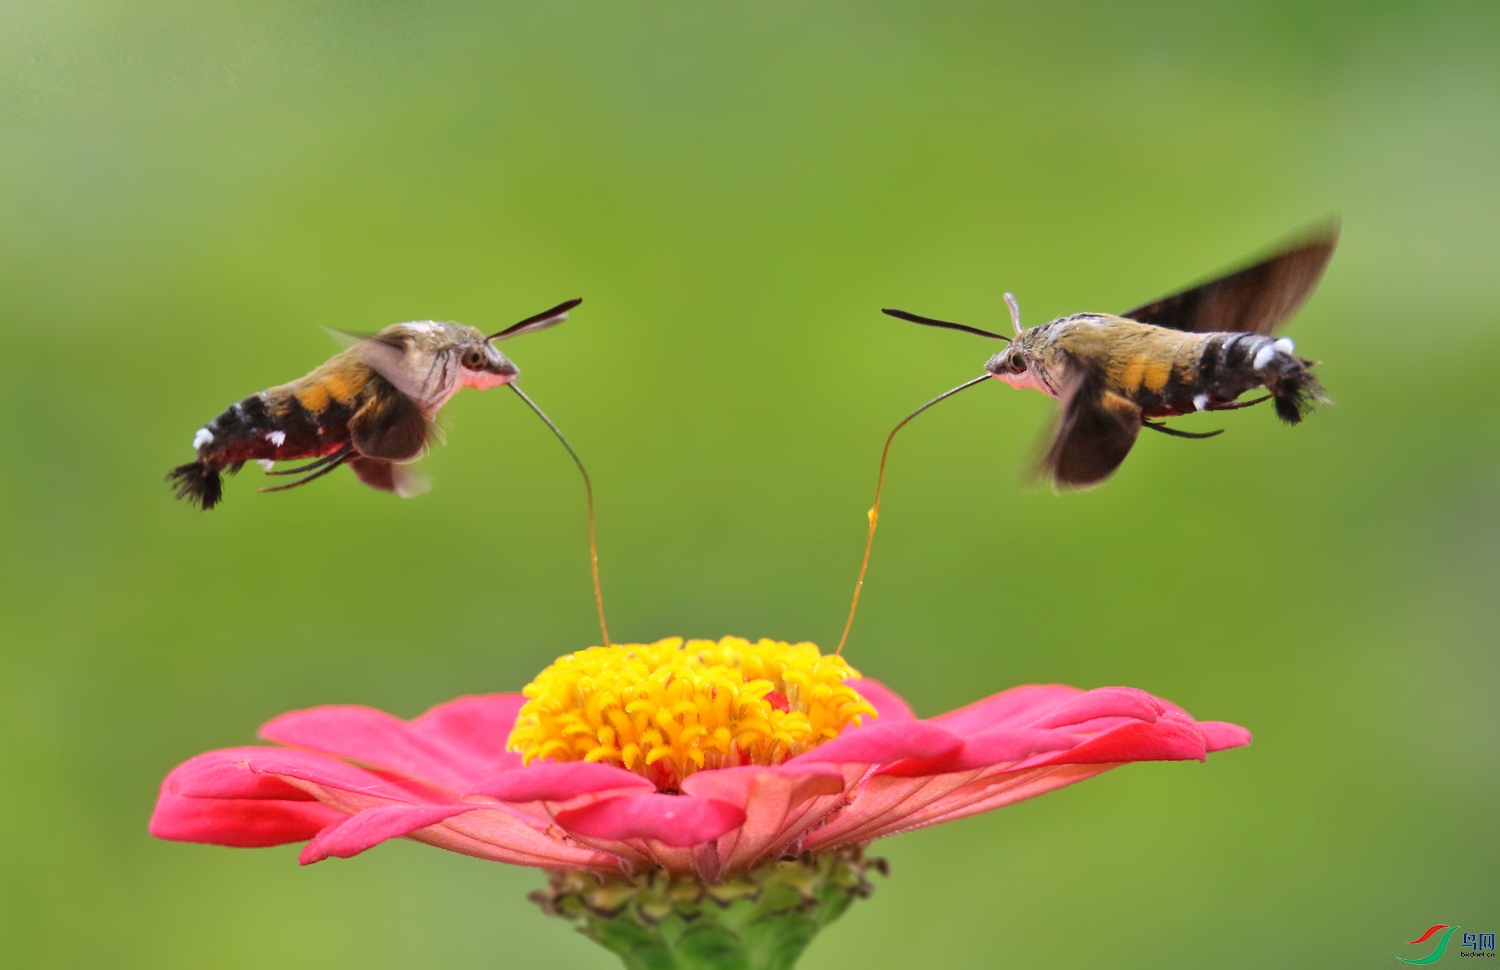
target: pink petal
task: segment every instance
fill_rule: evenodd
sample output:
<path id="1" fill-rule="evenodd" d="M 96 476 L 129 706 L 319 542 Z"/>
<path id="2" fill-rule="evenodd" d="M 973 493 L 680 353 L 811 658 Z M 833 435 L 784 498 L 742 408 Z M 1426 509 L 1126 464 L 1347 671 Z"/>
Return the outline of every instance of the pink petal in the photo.
<path id="1" fill-rule="evenodd" d="M 1145 721 L 1155 721 L 1164 708 L 1152 695 L 1139 689 L 1119 687 L 1108 687 L 1092 690 L 1066 701 L 1033 722 L 1030 726 L 1043 729 L 1076 725 L 1099 718 L 1122 717 Z"/>
<path id="2" fill-rule="evenodd" d="M 1111 764 L 1046 766 L 982 779 L 929 806 L 927 810 L 906 819 L 904 826 L 881 834 L 890 834 L 958 819 L 1003 807 L 1089 779 L 1120 766 Z"/>
<path id="3" fill-rule="evenodd" d="M 715 839 L 743 823 L 747 815 L 739 807 L 710 799 L 690 796 L 649 793 L 606 799 L 558 812 L 555 819 L 563 828 L 591 838 L 612 840 L 651 839 L 670 847 L 684 848 Z"/>
<path id="4" fill-rule="evenodd" d="M 1042 764 L 1122 763 L 1153 760 L 1204 760 L 1207 752 L 1204 737 L 1193 720 L 1183 715 L 1167 713 L 1154 723 L 1131 721 L 1083 741 L 1069 750 L 1043 755 L 1024 763 L 1026 767 Z"/>
<path id="5" fill-rule="evenodd" d="M 943 757 L 932 759 L 907 759 L 880 769 L 879 773 L 907 777 L 934 775 L 977 769 L 1001 763 L 1019 762 L 1037 753 L 1069 749 L 1078 744 L 1081 738 L 1067 732 L 1029 729 L 1002 729 L 970 735 L 965 739 L 961 748 Z"/>
<path id="6" fill-rule="evenodd" d="M 308 865 L 333 856 L 347 859 L 389 839 L 405 836 L 418 829 L 433 825 L 454 815 L 469 811 L 475 807 L 471 805 L 391 805 L 364 810 L 324 829 L 303 850 L 299 857 L 299 864 Z"/>
<path id="7" fill-rule="evenodd" d="M 965 706 L 930 719 L 932 723 L 939 724 L 961 735 L 965 735 L 1007 726 L 1029 726 L 1032 721 L 1085 692 L 1076 687 L 1053 685 L 1026 685 L 1006 690 Z"/>
<path id="8" fill-rule="evenodd" d="M 187 797 L 227 799 L 276 799 L 298 801 L 312 801 L 312 796 L 274 776 L 258 774 L 248 768 L 248 759 L 267 753 L 276 754 L 280 749 L 248 746 L 204 752 L 173 768 L 164 780 L 162 788 Z"/>
<path id="9" fill-rule="evenodd" d="M 506 802 L 567 801 L 580 795 L 602 792 L 652 791 L 656 786 L 643 777 L 620 767 L 593 762 L 561 762 L 557 763 L 541 763 L 500 772 L 474 786 L 469 794 L 487 795 Z"/>
<path id="10" fill-rule="evenodd" d="M 838 737 L 788 761 L 787 765 L 823 763 L 883 764 L 906 758 L 937 758 L 959 750 L 963 739 L 946 728 L 929 721 L 914 720 L 885 722 L 878 719 L 870 726 L 843 733 Z"/>
<path id="11" fill-rule="evenodd" d="M 265 724 L 259 732 L 262 737 L 282 744 L 329 754 L 393 772 L 406 777 L 425 781 L 451 791 L 463 787 L 455 762 L 443 748 L 417 734 L 406 721 L 376 709 L 354 705 L 331 705 L 283 714 Z"/>
<path id="12" fill-rule="evenodd" d="M 1123 691 L 1110 690 L 1101 697 L 1085 700 L 1082 694 L 1052 705 L 1055 718 L 1084 717 L 1083 724 L 1106 725 L 1092 735 L 1058 731 L 992 731 L 970 735 L 963 749 L 941 758 L 900 762 L 882 769 L 861 783 L 850 802 L 826 823 L 809 834 L 806 844 L 810 849 L 862 843 L 878 837 L 1006 805 L 1072 783 L 1129 761 L 1204 759 L 1208 733 L 1179 709 L 1164 704 L 1153 722 L 1120 716 L 1140 700 Z M 1037 705 L 1026 705 L 1026 720 L 1048 722 L 1049 712 L 1039 711 Z M 1211 733 L 1228 741 L 1241 740 L 1245 734 L 1213 728 Z M 1027 748 L 1052 742 L 1061 749 L 1028 756 Z"/>
<path id="13" fill-rule="evenodd" d="M 275 775 L 293 783 L 305 782 L 317 788 L 350 793 L 361 797 L 400 802 L 433 802 L 431 798 L 423 798 L 411 791 L 409 787 L 373 772 L 353 766 L 324 755 L 287 749 L 265 748 L 245 748 L 241 761 L 248 770 L 260 774 Z M 296 785 L 306 791 L 310 789 L 303 785 Z"/>
<path id="14" fill-rule="evenodd" d="M 1246 729 L 1233 723 L 1212 721 L 1210 722 L 1198 722 L 1197 726 L 1204 735 L 1207 743 L 1206 750 L 1210 753 L 1231 748 L 1251 745 L 1253 735 Z"/>
<path id="15" fill-rule="evenodd" d="M 320 830 L 344 817 L 340 812 L 314 801 L 295 801 L 264 798 L 224 799 L 184 797 L 169 790 L 163 785 L 148 827 L 150 834 L 160 839 L 238 847 L 265 847 L 305 841 L 314 837 Z"/>
<path id="16" fill-rule="evenodd" d="M 823 828 L 812 830 L 805 847 L 816 850 L 868 842 L 874 839 L 994 809 L 1072 784 L 1117 766 L 1109 764 L 1090 765 L 1051 765 L 1015 772 L 1000 768 L 924 778 L 873 776 L 859 792 L 854 802 Z"/>
<path id="17" fill-rule="evenodd" d="M 851 687 L 864 699 L 876 708 L 879 719 L 886 722 L 915 719 L 915 715 L 907 703 L 894 691 L 879 681 L 867 677 L 844 682 Z"/>
<path id="18" fill-rule="evenodd" d="M 476 857 L 505 863 L 545 868 L 588 870 L 602 872 L 621 872 L 619 859 L 593 849 L 579 846 L 532 827 L 527 821 L 494 805 L 478 805 L 471 811 L 452 817 L 432 826 L 412 832 L 410 838 L 438 847 Z"/>
<path id="19" fill-rule="evenodd" d="M 774 767 L 751 766 L 695 772 L 683 781 L 682 790 L 687 794 L 738 807 L 746 817 L 741 827 L 722 836 L 711 850 L 694 857 L 701 878 L 714 882 L 723 871 L 745 867 L 762 857 L 775 856 L 838 804 L 847 788 L 843 773 L 825 765 L 785 766 Z"/>
<path id="20" fill-rule="evenodd" d="M 442 748 L 453 763 L 461 767 L 467 775 L 479 771 L 490 773 L 506 768 L 521 766 L 521 755 L 506 750 L 505 746 L 525 697 L 518 693 L 464 696 L 434 707 L 410 722 L 410 728 L 416 736 Z"/>

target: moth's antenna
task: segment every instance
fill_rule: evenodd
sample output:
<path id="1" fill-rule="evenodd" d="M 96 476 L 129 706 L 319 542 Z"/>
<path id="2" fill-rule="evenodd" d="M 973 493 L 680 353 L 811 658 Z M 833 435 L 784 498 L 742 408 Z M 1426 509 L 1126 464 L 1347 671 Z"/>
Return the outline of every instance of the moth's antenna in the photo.
<path id="1" fill-rule="evenodd" d="M 515 383 L 507 384 L 551 430 L 569 453 L 581 473 L 586 489 L 588 516 L 588 531 L 593 585 L 604 646 L 612 646 L 607 629 L 599 575 L 597 547 L 595 528 L 594 496 L 590 478 L 579 456 L 557 426 L 551 420 Z"/>
<path id="2" fill-rule="evenodd" d="M 846 624 L 835 654 L 840 655 L 850 632 L 857 609 L 867 569 L 874 537 L 878 522 L 879 510 L 888 455 L 895 436 L 904 426 L 921 413 L 943 400 L 963 390 L 990 379 L 990 375 L 986 373 L 945 392 L 927 402 L 906 416 L 892 429 L 885 442 L 881 457 L 874 502 L 867 514 L 869 524 L 863 557 Z"/>
<path id="3" fill-rule="evenodd" d="M 983 337 L 1010 342 L 1011 338 L 997 333 L 966 325 L 923 316 L 902 310 L 886 308 L 880 311 L 888 316 L 921 325 L 960 331 Z"/>
<path id="4" fill-rule="evenodd" d="M 1014 332 L 1018 335 L 1022 334 L 1023 330 L 1018 302 L 1012 293 L 1006 292 L 1003 297 L 1008 309 Z"/>

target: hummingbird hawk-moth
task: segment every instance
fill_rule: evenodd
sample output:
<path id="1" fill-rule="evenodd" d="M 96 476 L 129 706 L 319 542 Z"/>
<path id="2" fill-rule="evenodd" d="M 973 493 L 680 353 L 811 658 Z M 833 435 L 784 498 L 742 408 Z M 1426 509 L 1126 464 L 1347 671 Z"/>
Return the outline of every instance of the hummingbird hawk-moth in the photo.
<path id="1" fill-rule="evenodd" d="M 428 321 L 394 324 L 369 337 L 350 338 L 353 344 L 302 378 L 246 397 L 197 430 L 192 442 L 198 457 L 172 470 L 167 477 L 180 497 L 209 510 L 222 500 L 222 472 L 236 473 L 248 461 L 261 462 L 269 475 L 300 475 L 294 482 L 261 491 L 281 491 L 306 484 L 347 465 L 366 486 L 408 497 L 422 491 L 426 482 L 404 466 L 422 456 L 436 435 L 435 417 L 446 402 L 463 387 L 486 389 L 514 383 L 519 368 L 492 343 L 559 325 L 581 301 L 575 298 L 491 335 L 461 324 Z M 310 460 L 295 469 L 271 470 L 274 462 Z"/>
<path id="2" fill-rule="evenodd" d="M 1275 335 L 1315 288 L 1335 248 L 1339 229 L 1328 223 L 1258 262 L 1121 314 L 1090 312 L 1072 314 L 1023 330 L 1015 297 L 1005 294 L 1015 334 L 1011 337 L 889 308 L 883 313 L 908 321 L 967 332 L 1011 343 L 986 363 L 984 379 L 995 378 L 1015 388 L 1034 388 L 1060 401 L 1058 421 L 1038 467 L 1060 488 L 1087 488 L 1104 482 L 1125 459 L 1143 428 L 1182 438 L 1208 438 L 1223 432 L 1191 433 L 1166 425 L 1160 419 L 1200 412 L 1235 410 L 1270 401 L 1281 421 L 1296 425 L 1325 397 L 1311 369 L 1317 362 L 1296 356 L 1292 340 Z M 1239 397 L 1259 387 L 1265 395 L 1243 402 Z"/>
<path id="3" fill-rule="evenodd" d="M 838 653 L 847 639 L 858 604 L 876 528 L 887 459 L 894 436 L 918 414 L 962 390 L 995 378 L 1015 388 L 1034 388 L 1060 401 L 1058 418 L 1037 469 L 1061 489 L 1089 488 L 1104 482 L 1130 453 L 1142 428 L 1181 438 L 1210 438 L 1223 432 L 1191 433 L 1165 424 L 1161 419 L 1203 411 L 1237 410 L 1272 400 L 1277 415 L 1287 424 L 1298 424 L 1325 396 L 1311 368 L 1318 362 L 1296 356 L 1292 340 L 1275 336 L 1315 288 L 1336 246 L 1340 229 L 1333 220 L 1286 244 L 1268 258 L 1118 315 L 1098 312 L 1076 313 L 1024 330 L 1015 296 L 1005 293 L 1014 337 L 889 308 L 881 311 L 899 319 L 1005 341 L 1011 345 L 986 361 L 985 373 L 934 398 L 903 418 L 886 437 L 863 559 Z M 1241 401 L 1242 394 L 1264 387 L 1264 396 Z"/>

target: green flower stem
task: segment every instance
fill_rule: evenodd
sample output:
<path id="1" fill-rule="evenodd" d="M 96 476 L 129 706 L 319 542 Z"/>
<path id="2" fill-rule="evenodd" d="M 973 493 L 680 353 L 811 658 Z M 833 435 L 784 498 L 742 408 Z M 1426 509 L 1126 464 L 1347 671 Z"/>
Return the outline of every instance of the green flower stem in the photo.
<path id="1" fill-rule="evenodd" d="M 620 957 L 628 970 L 790 970 L 817 933 L 840 916 L 856 898 L 868 897 L 874 888 L 865 876 L 870 868 L 886 873 L 884 859 L 865 860 L 858 848 L 765 863 L 750 871 L 711 885 L 658 870 L 631 880 L 569 871 L 551 871 L 549 887 L 530 896 L 546 913 L 576 922 L 580 932 Z"/>

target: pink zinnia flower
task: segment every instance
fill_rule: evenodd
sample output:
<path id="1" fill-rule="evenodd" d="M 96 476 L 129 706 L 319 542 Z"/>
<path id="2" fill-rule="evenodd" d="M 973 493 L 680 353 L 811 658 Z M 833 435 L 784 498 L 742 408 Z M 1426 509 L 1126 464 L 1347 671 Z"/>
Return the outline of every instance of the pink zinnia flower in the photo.
<path id="1" fill-rule="evenodd" d="M 159 838 L 244 847 L 306 842 L 300 863 L 353 856 L 396 836 L 499 862 L 628 878 L 654 870 L 712 885 L 786 856 L 814 857 L 865 845 L 874 839 L 999 808 L 1136 761 L 1204 760 L 1208 753 L 1250 743 L 1248 731 L 1230 723 L 1197 721 L 1179 707 L 1136 688 L 1033 685 L 1012 688 L 931 719 L 918 719 L 896 693 L 809 645 L 727 639 L 593 648 L 561 658 L 521 694 L 473 695 L 442 704 L 409 721 L 362 706 L 327 706 L 284 714 L 261 727 L 260 735 L 277 745 L 220 749 L 191 758 L 169 773 L 162 785 L 149 830 Z"/>

